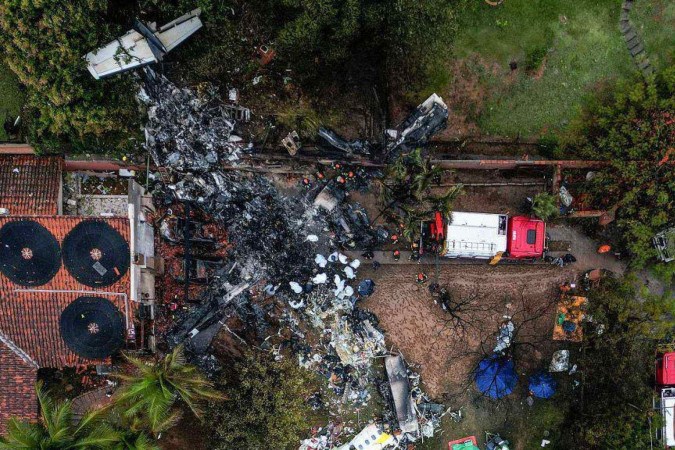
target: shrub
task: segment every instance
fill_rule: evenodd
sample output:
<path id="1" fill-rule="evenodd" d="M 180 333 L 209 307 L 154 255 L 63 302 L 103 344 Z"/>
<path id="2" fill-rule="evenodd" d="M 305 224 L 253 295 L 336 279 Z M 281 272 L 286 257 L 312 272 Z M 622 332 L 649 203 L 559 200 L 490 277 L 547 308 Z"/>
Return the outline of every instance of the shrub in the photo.
<path id="1" fill-rule="evenodd" d="M 30 140 L 40 152 L 77 151 L 112 152 L 129 150 L 137 146 L 136 139 L 140 136 L 138 107 L 134 97 L 135 89 L 129 76 L 97 81 L 88 73 L 83 55 L 112 39 L 119 30 L 109 28 L 105 15 L 108 5 L 107 0 L 76 0 L 65 2 L 57 0 L 30 2 L 19 0 L 5 0 L 0 3 L 0 41 L 7 64 L 26 88 L 26 123 Z"/>
<path id="2" fill-rule="evenodd" d="M 557 196 L 542 192 L 535 196 L 532 203 L 532 210 L 535 216 L 542 220 L 547 221 L 558 216 Z"/>

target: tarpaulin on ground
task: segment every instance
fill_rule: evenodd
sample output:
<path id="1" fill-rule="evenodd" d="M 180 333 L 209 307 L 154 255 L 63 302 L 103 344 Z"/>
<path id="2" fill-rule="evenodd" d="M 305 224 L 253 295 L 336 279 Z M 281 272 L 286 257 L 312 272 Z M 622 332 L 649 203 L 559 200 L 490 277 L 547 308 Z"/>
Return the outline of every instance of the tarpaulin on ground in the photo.
<path id="1" fill-rule="evenodd" d="M 514 364 L 512 360 L 501 358 L 496 355 L 493 355 L 480 361 L 475 377 L 476 385 L 479 391 L 490 398 L 497 399 L 501 398 L 511 393 L 516 386 L 518 377 L 514 369 Z"/>
<path id="2" fill-rule="evenodd" d="M 547 399 L 553 396 L 556 391 L 557 383 L 555 379 L 547 372 L 539 372 L 529 377 L 529 391 L 536 397 L 544 399 Z"/>

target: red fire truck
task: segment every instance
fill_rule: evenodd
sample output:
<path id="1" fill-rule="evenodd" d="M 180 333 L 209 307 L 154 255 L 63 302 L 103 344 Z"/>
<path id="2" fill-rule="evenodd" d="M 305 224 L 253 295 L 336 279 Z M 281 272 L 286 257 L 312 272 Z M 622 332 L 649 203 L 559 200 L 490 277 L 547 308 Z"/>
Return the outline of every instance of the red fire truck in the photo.
<path id="1" fill-rule="evenodd" d="M 657 356 L 656 361 L 656 371 L 657 405 L 654 405 L 660 410 L 663 420 L 663 427 L 657 432 L 657 436 L 662 442 L 664 447 L 668 448 L 675 445 L 675 352 L 666 352 Z"/>
<path id="2" fill-rule="evenodd" d="M 433 221 L 422 223 L 422 235 L 420 247 L 423 253 L 436 253 L 443 257 L 454 258 L 467 258 L 490 259 L 501 256 L 513 259 L 534 259 L 542 257 L 545 249 L 546 237 L 546 227 L 544 221 L 524 216 L 518 216 L 510 217 L 505 214 L 492 214 L 468 212 L 453 212 L 450 220 L 446 220 L 440 212 L 436 212 Z"/>

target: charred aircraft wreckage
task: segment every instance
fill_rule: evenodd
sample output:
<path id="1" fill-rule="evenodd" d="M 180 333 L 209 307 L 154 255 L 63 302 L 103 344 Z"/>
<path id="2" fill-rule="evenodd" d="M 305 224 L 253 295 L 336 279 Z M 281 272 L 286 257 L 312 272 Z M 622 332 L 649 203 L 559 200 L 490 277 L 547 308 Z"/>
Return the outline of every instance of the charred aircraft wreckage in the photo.
<path id="1" fill-rule="evenodd" d="M 235 170 L 243 155 L 256 151 L 234 134 L 238 125 L 218 96 L 202 97 L 191 89 L 177 87 L 162 75 L 144 67 L 144 83 L 137 98 L 147 108 L 146 147 L 160 172 L 152 176 L 154 201 L 162 208 L 177 204 L 204 212 L 227 232 L 228 249 L 222 263 L 208 266 L 208 286 L 197 304 L 177 314 L 175 324 L 165 337 L 170 347 L 183 343 L 195 362 L 209 372 L 217 369 L 217 361 L 207 353 L 214 338 L 233 318 L 246 327 L 246 339 L 282 358 L 292 353 L 300 365 L 323 374 L 338 403 L 326 407 L 342 410 L 367 404 L 373 395 L 383 395 L 388 406 L 382 419 L 390 431 L 403 430 L 390 441 L 399 446 L 435 432 L 445 407 L 432 403 L 419 387 L 419 379 L 398 356 L 395 371 L 387 367 L 391 381 L 386 379 L 384 370 L 373 366 L 378 357 L 389 355 L 376 315 L 359 307 L 359 299 L 371 294 L 375 287 L 372 280 L 358 278 L 361 261 L 344 256 L 343 249 L 371 248 L 389 238 L 386 230 L 372 226 L 364 209 L 345 200 L 347 187 L 331 181 L 320 183 L 289 199 L 267 178 L 257 173 Z M 395 156 L 425 142 L 446 124 L 449 109 L 435 94 L 418 107 L 400 127 L 388 131 L 381 144 L 346 140 L 329 130 L 319 131 L 327 145 L 349 155 Z M 182 223 L 161 224 L 163 238 L 170 242 L 198 244 L 210 241 L 192 228 L 190 237 L 181 237 Z M 346 443 L 336 441 L 327 426 L 324 433 L 303 442 L 301 448 L 333 448 Z M 201 268 L 197 262 L 178 274 L 177 278 L 193 276 Z M 320 336 L 317 344 L 310 346 L 305 338 L 308 332 Z M 363 172 L 363 180 L 373 175 Z M 324 401 L 317 397 L 317 406 Z"/>

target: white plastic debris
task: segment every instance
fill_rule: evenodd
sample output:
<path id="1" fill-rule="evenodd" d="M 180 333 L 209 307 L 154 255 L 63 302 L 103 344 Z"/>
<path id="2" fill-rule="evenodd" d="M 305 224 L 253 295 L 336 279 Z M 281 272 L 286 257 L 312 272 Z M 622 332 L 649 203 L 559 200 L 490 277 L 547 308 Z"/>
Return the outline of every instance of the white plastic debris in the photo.
<path id="1" fill-rule="evenodd" d="M 499 353 L 504 351 L 510 347 L 513 335 L 514 330 L 515 328 L 513 322 L 509 320 L 507 323 L 501 325 L 498 337 L 497 338 L 497 343 L 493 351 L 495 353 Z"/>
<path id="2" fill-rule="evenodd" d="M 295 301 L 289 301 L 289 306 L 294 309 L 298 309 L 304 306 L 305 306 L 304 300 L 302 298 L 301 300 Z"/>
<path id="3" fill-rule="evenodd" d="M 345 273 L 347 278 L 350 279 L 350 280 L 355 278 L 357 276 L 354 274 L 354 270 L 349 266 L 347 266 L 343 269 Z"/>
<path id="4" fill-rule="evenodd" d="M 328 262 L 328 261 L 323 255 L 319 254 L 317 254 L 315 258 L 315 263 L 319 265 L 319 267 L 324 268 L 325 268 Z"/>
<path id="5" fill-rule="evenodd" d="M 345 280 L 342 280 L 338 275 L 334 275 L 334 282 L 336 286 L 336 289 L 334 290 L 334 294 L 335 296 L 339 296 L 344 293 L 343 292 L 345 288 Z"/>
<path id="6" fill-rule="evenodd" d="M 319 239 L 317 235 L 311 234 L 306 237 L 306 240 L 310 242 L 318 242 Z"/>
<path id="7" fill-rule="evenodd" d="M 350 286 L 346 286 L 343 292 L 346 297 L 351 297 L 354 293 L 354 289 Z"/>
<path id="8" fill-rule="evenodd" d="M 327 279 L 327 274 L 325 273 L 319 273 L 321 274 L 317 274 L 312 280 L 313 284 L 322 284 L 326 283 Z"/>
<path id="9" fill-rule="evenodd" d="M 337 252 L 335 252 L 330 255 L 329 254 L 328 261 L 332 263 L 338 261 L 338 257 L 339 253 Z"/>
<path id="10" fill-rule="evenodd" d="M 271 284 L 269 284 L 265 286 L 264 291 L 267 296 L 274 296 L 278 287 Z"/>
<path id="11" fill-rule="evenodd" d="M 348 260 L 348 257 L 345 255 L 340 253 L 338 256 L 339 261 L 343 264 L 347 264 Z"/>
<path id="12" fill-rule="evenodd" d="M 349 264 L 353 269 L 358 269 L 360 266 L 361 265 L 360 260 L 356 259 Z"/>
<path id="13" fill-rule="evenodd" d="M 569 350 L 559 350 L 554 352 L 549 368 L 549 372 L 563 372 L 569 370 L 569 358 L 570 354 Z"/>
<path id="14" fill-rule="evenodd" d="M 288 283 L 289 284 L 292 290 L 297 294 L 299 294 L 303 292 L 303 288 L 302 287 L 299 283 L 292 281 Z"/>

